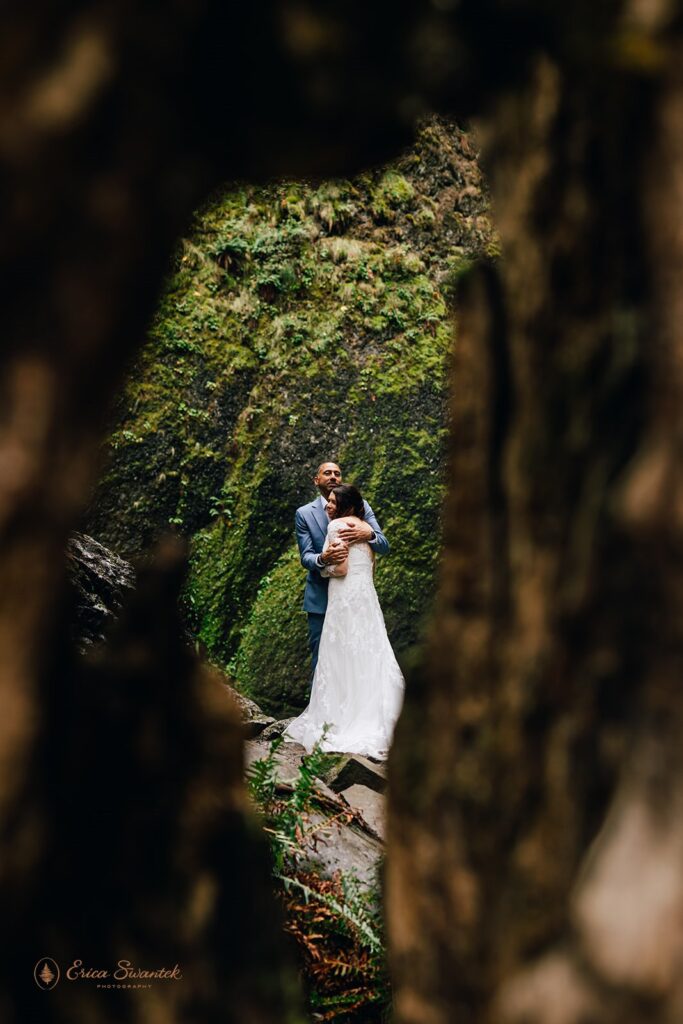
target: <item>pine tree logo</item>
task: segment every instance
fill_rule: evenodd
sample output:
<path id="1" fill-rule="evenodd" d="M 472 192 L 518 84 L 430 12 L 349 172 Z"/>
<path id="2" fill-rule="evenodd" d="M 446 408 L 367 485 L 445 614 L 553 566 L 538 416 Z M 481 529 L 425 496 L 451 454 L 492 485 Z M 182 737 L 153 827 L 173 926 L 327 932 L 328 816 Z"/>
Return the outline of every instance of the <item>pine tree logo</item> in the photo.
<path id="1" fill-rule="evenodd" d="M 55 975 L 51 970 L 47 962 L 45 962 L 39 974 L 40 978 L 47 987 L 54 979 Z"/>
<path id="2" fill-rule="evenodd" d="M 57 985 L 60 975 L 60 970 L 58 965 L 55 960 L 49 957 L 46 957 L 39 960 L 36 964 L 34 970 L 34 978 L 38 987 L 44 990 L 48 990 L 53 988 Z"/>

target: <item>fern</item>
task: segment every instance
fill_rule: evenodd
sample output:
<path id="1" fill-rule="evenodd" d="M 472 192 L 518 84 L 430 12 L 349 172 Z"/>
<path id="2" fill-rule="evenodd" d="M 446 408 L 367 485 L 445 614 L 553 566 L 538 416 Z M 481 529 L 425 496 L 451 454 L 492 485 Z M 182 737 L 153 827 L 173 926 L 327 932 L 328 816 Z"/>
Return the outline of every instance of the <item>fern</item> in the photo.
<path id="1" fill-rule="evenodd" d="M 358 898 L 352 899 L 345 903 L 325 894 L 316 891 L 303 883 L 297 878 L 280 875 L 276 875 L 288 892 L 292 887 L 301 892 L 307 900 L 312 899 L 322 903 L 349 923 L 363 938 L 369 949 L 374 953 L 383 953 L 383 948 L 382 940 L 372 926 Z"/>
<path id="2" fill-rule="evenodd" d="M 262 808 L 268 807 L 274 801 L 277 786 L 276 753 L 283 740 L 283 736 L 276 736 L 271 742 L 268 757 L 252 762 L 246 773 L 248 783 L 252 794 L 257 804 Z"/>
<path id="3" fill-rule="evenodd" d="M 370 888 L 352 874 L 343 875 L 338 871 L 331 879 L 321 876 L 310 860 L 319 831 L 351 813 L 344 809 L 310 825 L 310 813 L 321 814 L 320 798 L 316 791 L 319 778 L 339 757 L 319 749 L 328 731 L 328 726 L 310 754 L 303 757 L 292 788 L 278 782 L 278 750 L 283 741 L 281 735 L 273 738 L 267 757 L 253 763 L 246 772 L 250 791 L 264 819 L 264 829 L 271 848 L 273 874 L 285 911 L 285 928 L 293 937 L 300 951 L 303 972 L 307 978 L 309 1006 L 315 1020 L 352 1024 L 383 1024 L 390 1019 L 391 995 L 385 955 L 380 886 L 377 881 Z"/>
<path id="4" fill-rule="evenodd" d="M 297 780 L 294 789 L 294 805 L 301 810 L 309 809 L 318 779 L 325 769 L 330 755 L 320 749 L 320 745 L 326 738 L 330 725 L 325 722 L 322 734 L 310 754 L 304 755 L 299 768 Z"/>

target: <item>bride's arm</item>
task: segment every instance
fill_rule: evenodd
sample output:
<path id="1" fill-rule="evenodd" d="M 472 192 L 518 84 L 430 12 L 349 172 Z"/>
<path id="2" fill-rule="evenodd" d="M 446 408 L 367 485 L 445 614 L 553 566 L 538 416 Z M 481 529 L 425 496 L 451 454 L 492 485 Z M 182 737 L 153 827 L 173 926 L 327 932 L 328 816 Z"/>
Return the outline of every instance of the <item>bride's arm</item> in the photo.
<path id="1" fill-rule="evenodd" d="M 347 575 L 348 569 L 348 558 L 345 558 L 342 562 L 332 563 L 326 566 L 325 570 L 321 570 L 321 575 L 328 577 L 342 577 Z M 344 542 L 339 540 L 336 530 L 330 528 L 332 524 L 330 525 L 323 548 L 323 552 L 331 546 L 339 544 Z"/>
<path id="2" fill-rule="evenodd" d="M 344 576 L 347 574 L 347 561 L 346 559 L 341 563 L 334 563 L 326 564 L 323 568 L 319 570 L 321 576 L 325 578 Z M 329 538 L 327 536 L 323 548 L 324 553 L 331 545 Z M 336 540 L 331 542 L 333 545 L 340 542 Z"/>
<path id="3" fill-rule="evenodd" d="M 333 564 L 330 568 L 330 575 L 337 577 L 343 577 L 347 575 L 348 569 L 348 556 L 341 562 Z"/>

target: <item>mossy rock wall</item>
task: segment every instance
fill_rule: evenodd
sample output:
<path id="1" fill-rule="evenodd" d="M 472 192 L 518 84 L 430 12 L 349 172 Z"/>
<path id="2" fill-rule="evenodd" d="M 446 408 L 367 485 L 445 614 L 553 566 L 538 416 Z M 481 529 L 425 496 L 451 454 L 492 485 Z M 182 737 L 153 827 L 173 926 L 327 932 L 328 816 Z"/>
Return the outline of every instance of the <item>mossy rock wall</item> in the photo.
<path id="1" fill-rule="evenodd" d="M 182 603 L 188 623 L 212 660 L 235 674 L 237 684 L 275 714 L 293 712 L 306 702 L 309 682 L 305 616 L 301 610 L 305 572 L 298 564 L 293 538 L 294 509 L 314 496 L 310 477 L 321 460 L 334 459 L 367 496 L 392 544 L 391 554 L 377 562 L 377 585 L 389 632 L 398 654 L 414 643 L 431 600 L 439 539 L 439 517 L 447 410 L 447 365 L 453 330 L 448 301 L 453 282 L 470 260 L 496 254 L 474 148 L 468 134 L 442 120 L 423 125 L 414 148 L 392 167 L 365 174 L 356 180 L 313 184 L 284 182 L 264 187 L 234 187 L 216 196 L 198 213 L 189 238 L 182 240 L 148 341 L 113 411 L 106 468 L 89 509 L 85 529 L 126 557 L 143 552 L 164 529 L 175 528 L 191 538 L 191 567 Z"/>

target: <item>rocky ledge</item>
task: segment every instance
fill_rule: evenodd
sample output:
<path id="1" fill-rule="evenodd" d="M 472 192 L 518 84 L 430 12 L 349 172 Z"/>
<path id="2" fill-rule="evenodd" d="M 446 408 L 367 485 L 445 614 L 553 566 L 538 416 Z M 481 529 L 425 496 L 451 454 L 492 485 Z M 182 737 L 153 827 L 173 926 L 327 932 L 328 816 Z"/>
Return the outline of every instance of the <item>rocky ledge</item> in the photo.
<path id="1" fill-rule="evenodd" d="M 320 825 L 319 841 L 316 845 L 317 866 L 327 875 L 339 869 L 345 874 L 354 872 L 362 882 L 371 883 L 381 865 L 384 852 L 386 771 L 384 763 L 356 754 L 338 754 L 316 782 L 315 809 L 310 816 L 312 826 Z M 228 686 L 229 692 L 242 711 L 245 740 L 245 771 L 257 760 L 265 759 L 270 753 L 272 740 L 283 732 L 291 719 L 277 720 L 265 714 L 257 704 Z M 282 792 L 289 792 L 294 785 L 306 750 L 299 744 L 284 739 L 275 752 L 276 770 L 278 785 Z"/>
<path id="2" fill-rule="evenodd" d="M 134 589 L 136 582 L 136 573 L 131 564 L 88 535 L 75 532 L 68 540 L 66 554 L 71 597 L 73 604 L 73 617 L 72 628 L 75 641 L 81 653 L 104 641 L 109 627 L 120 611 L 127 591 Z"/>

